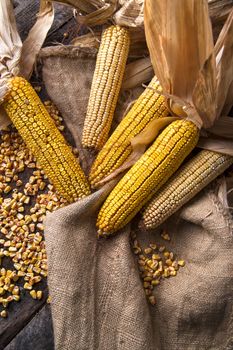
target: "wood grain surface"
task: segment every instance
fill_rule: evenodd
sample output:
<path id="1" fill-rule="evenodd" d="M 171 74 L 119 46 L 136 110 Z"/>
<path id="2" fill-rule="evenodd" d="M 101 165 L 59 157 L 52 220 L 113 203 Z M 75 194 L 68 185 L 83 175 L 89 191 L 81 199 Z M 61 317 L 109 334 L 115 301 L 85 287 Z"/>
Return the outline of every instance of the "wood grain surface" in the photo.
<path id="1" fill-rule="evenodd" d="M 0 318 L 0 350 L 6 349 L 7 350 L 54 350 L 53 335 L 50 307 L 46 302 L 48 291 L 46 281 L 44 278 L 43 281 L 37 284 L 37 289 L 43 290 L 43 296 L 42 300 L 33 300 L 27 291 L 23 290 L 23 281 L 17 283 L 20 287 L 21 301 L 17 303 L 12 301 L 8 308 L 8 316 L 6 319 Z M 76 25 L 71 8 L 59 4 L 55 4 L 55 17 L 53 25 L 49 32 L 44 45 L 53 45 L 61 42 L 65 44 L 68 39 L 64 38 L 64 33 L 67 32 L 75 33 Z M 17 0 L 13 1 L 18 29 L 23 41 L 26 37 L 28 32 L 36 20 L 36 14 L 40 5 L 38 0 Z M 31 80 L 33 84 L 42 85 L 42 90 L 40 96 L 42 100 L 49 99 L 42 82 L 40 74 L 33 74 Z M 3 258 L 3 267 L 13 270 L 13 264 L 9 258 Z M 30 170 L 24 171 L 22 180 L 26 180 L 30 175 Z M 68 131 L 66 137 L 71 144 L 75 145 Z"/>
<path id="2" fill-rule="evenodd" d="M 0 318 L 0 350 L 54 350 L 53 331 L 51 317 L 50 307 L 46 302 L 48 291 L 47 286 L 45 281 L 40 283 L 40 288 L 45 293 L 41 301 L 33 300 L 28 293 L 23 292 L 22 284 L 19 283 L 21 287 L 22 300 L 18 303 L 14 302 L 9 307 L 9 315 L 7 319 Z M 78 28 L 73 16 L 73 12 L 71 8 L 60 4 L 55 4 L 55 17 L 53 25 L 48 34 L 44 46 L 53 45 L 59 43 L 67 44 L 73 36 L 77 35 Z M 22 40 L 25 39 L 29 30 L 35 22 L 35 17 L 39 7 L 39 0 L 13 0 L 18 28 Z M 225 19 L 230 7 L 233 7 L 233 0 L 212 0 L 212 21 L 216 27 L 214 32 L 216 36 L 221 28 L 222 24 Z M 41 99 L 48 98 L 40 76 L 34 74 L 31 81 L 34 83 L 42 83 Z M 5 258 L 3 264 L 5 267 L 12 268 L 12 263 Z M 72 145 L 73 141 L 68 131 L 66 135 Z M 69 34 L 68 38 L 63 36 L 67 31 Z M 222 10 L 222 16 L 217 16 Z"/>

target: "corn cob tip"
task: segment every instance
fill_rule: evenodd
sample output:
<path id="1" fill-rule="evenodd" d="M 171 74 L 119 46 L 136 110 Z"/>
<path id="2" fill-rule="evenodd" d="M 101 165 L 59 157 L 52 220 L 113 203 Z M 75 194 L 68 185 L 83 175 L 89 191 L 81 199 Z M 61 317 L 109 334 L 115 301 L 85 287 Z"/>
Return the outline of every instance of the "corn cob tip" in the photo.
<path id="1" fill-rule="evenodd" d="M 112 232 L 106 232 L 101 229 L 98 229 L 97 232 L 97 237 L 98 239 L 102 238 L 106 238 L 112 235 Z"/>
<path id="2" fill-rule="evenodd" d="M 138 227 L 141 231 L 145 232 L 143 231 L 148 231 L 148 227 L 146 226 L 144 221 L 143 218 L 140 218 L 140 221 L 138 223 Z M 143 214 L 143 213 L 144 212 L 140 213 Z"/>

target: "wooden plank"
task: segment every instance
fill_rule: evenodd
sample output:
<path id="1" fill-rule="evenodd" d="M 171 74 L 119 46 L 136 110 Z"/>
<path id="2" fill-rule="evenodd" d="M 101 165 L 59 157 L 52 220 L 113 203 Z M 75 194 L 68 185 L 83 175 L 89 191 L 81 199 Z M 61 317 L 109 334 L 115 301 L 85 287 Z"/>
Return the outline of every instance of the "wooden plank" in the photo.
<path id="1" fill-rule="evenodd" d="M 17 336 L 18 333 L 22 331 L 22 330 L 34 316 L 44 305 L 46 301 L 48 294 L 47 282 L 45 278 L 40 282 L 35 285 L 35 290 L 42 290 L 43 294 L 42 300 L 35 300 L 30 296 L 29 292 L 24 290 L 23 285 L 25 283 L 22 277 L 20 282 L 20 280 L 16 282 L 16 285 L 19 285 L 20 289 L 21 301 L 17 302 L 11 302 L 7 308 L 8 316 L 6 319 L 0 317 L 0 350 L 3 350 L 12 339 Z M 28 180 L 31 175 L 34 169 L 30 169 L 26 168 L 26 169 L 20 177 L 23 182 L 23 187 Z M 9 269 L 14 270 L 13 264 L 10 258 L 4 257 L 2 260 L 2 267 Z M 64 136 L 70 145 L 74 146 L 75 144 L 71 134 L 67 128 L 65 128 Z M 32 197 L 30 205 L 25 205 L 25 214 L 29 214 L 29 208 L 35 205 L 35 197 Z M 45 89 L 42 89 L 40 96 L 43 101 L 48 99 Z M 48 327 L 52 328 L 51 327 L 49 318 L 48 320 Z M 4 235 L 0 234 L 0 238 L 4 238 Z M 8 195 L 3 195 L 4 198 L 8 198 Z M 41 77 L 36 80 L 39 82 Z M 52 334 L 50 331 L 50 335 L 52 338 Z M 32 329 L 31 327 L 27 332 Z M 19 190 L 22 188 L 18 188 Z M 50 338 L 50 342 L 52 341 Z"/>
<path id="2" fill-rule="evenodd" d="M 13 302 L 8 306 L 8 318 L 4 319 L 0 317 L 0 350 L 4 349 L 10 341 L 11 344 L 11 348 L 19 349 L 23 340 L 17 340 L 15 343 L 11 341 L 15 336 L 18 339 L 23 339 L 20 336 L 22 330 L 29 322 L 33 320 L 35 314 L 44 307 L 48 293 L 46 279 L 36 285 L 36 289 L 42 290 L 44 295 L 41 301 L 33 300 L 29 294 L 23 288 L 24 281 L 23 281 L 15 283 L 20 286 L 22 300 L 19 303 Z M 29 30 L 35 21 L 35 17 L 38 10 L 39 1 L 37 0 L 33 2 L 30 0 L 23 0 L 21 1 L 14 1 L 15 10 L 17 22 L 20 34 L 23 40 L 25 38 Z M 73 14 L 71 9 L 65 6 L 65 11 L 61 11 L 61 6 L 64 7 L 63 5 L 58 5 L 56 8 L 56 12 L 54 24 L 49 33 L 47 44 L 51 44 L 51 40 L 54 44 L 54 42 L 62 41 L 64 31 L 70 26 L 70 22 L 74 24 Z M 53 338 L 51 329 L 51 318 L 47 317 L 47 319 L 43 316 L 44 327 L 50 329 L 49 337 L 46 341 L 51 345 L 49 350 L 53 348 Z M 33 327 L 28 325 L 27 330 L 27 334 L 28 349 L 31 349 L 35 346 L 31 347 L 33 335 L 29 336 L 31 331 L 33 334 Z M 8 269 L 13 269 L 13 265 L 10 259 L 5 257 L 2 266 Z M 31 174 L 30 173 L 30 169 L 24 172 L 22 179 L 25 183 Z M 33 74 L 32 81 L 36 83 L 41 83 L 41 74 L 37 77 Z M 49 99 L 44 88 L 43 87 L 40 95 L 43 100 Z M 70 142 L 70 143 L 75 144 L 67 131 L 65 135 Z M 47 334 L 44 329 L 40 332 Z M 21 349 L 27 349 L 24 345 Z M 48 349 L 43 347 L 37 349 Z M 0 234 L 0 238 L 4 238 Z M 46 313 L 48 317 L 48 309 Z"/>
<path id="3" fill-rule="evenodd" d="M 6 319 L 0 318 L 0 349 L 3 350 L 5 347 L 22 329 L 32 318 L 34 314 L 40 310 L 45 303 L 48 294 L 45 280 L 39 284 L 41 284 L 41 288 L 44 292 L 44 294 L 42 301 L 34 300 L 23 291 L 22 284 L 24 283 L 20 283 L 22 300 L 18 303 L 12 302 L 8 308 L 8 318 Z"/>
<path id="4" fill-rule="evenodd" d="M 47 303 L 33 318 L 27 325 L 9 344 L 4 350 L 32 350 L 30 349 L 37 350 L 54 350 L 53 331 L 51 315 L 50 307 Z"/>
<path id="5" fill-rule="evenodd" d="M 15 11 L 17 26 L 20 35 L 22 40 L 25 40 L 30 29 L 35 22 L 39 7 L 39 0 L 33 0 L 35 1 L 27 0 L 18 1 L 20 0 L 14 0 L 13 2 Z M 47 46 L 53 43 L 57 43 L 63 41 L 63 31 L 59 29 L 64 26 L 67 22 L 72 21 L 72 27 L 76 27 L 76 23 L 73 17 L 73 11 L 70 7 L 56 3 L 54 4 L 55 10 L 55 15 L 53 23 L 51 28 L 45 41 L 44 46 Z"/>

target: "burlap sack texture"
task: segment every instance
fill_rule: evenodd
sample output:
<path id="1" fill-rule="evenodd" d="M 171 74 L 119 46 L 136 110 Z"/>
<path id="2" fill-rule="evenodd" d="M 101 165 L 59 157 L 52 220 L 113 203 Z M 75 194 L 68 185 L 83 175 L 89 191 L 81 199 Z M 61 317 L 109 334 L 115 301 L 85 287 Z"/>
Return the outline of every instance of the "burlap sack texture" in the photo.
<path id="1" fill-rule="evenodd" d="M 186 267 L 181 270 L 175 278 L 165 280 L 156 290 L 157 306 L 151 307 L 146 300 L 130 244 L 130 229 L 129 225 L 116 236 L 106 240 L 97 241 L 95 225 L 98 209 L 112 186 L 111 184 L 79 202 L 63 208 L 48 216 L 46 223 L 46 239 L 49 268 L 49 289 L 52 300 L 51 304 L 56 346 L 56 350 L 95 350 L 130 350 L 179 350 L 233 350 L 233 314 L 232 309 L 233 281 L 233 252 L 232 217 L 217 192 L 218 187 L 216 183 L 204 191 L 178 213 L 169 219 L 165 224 L 172 239 L 167 247 L 186 260 Z M 94 67 L 95 52 L 73 47 L 44 48 L 41 55 L 43 62 L 43 76 L 49 95 L 62 113 L 80 151 L 80 161 L 87 172 L 92 158 L 87 152 L 82 150 L 80 143 L 83 123 Z M 144 232 L 138 229 L 138 222 L 136 218 L 132 224 L 142 246 L 147 246 L 149 242 L 161 243 L 158 229 L 151 232 Z M 128 103 L 137 96 L 140 90 L 123 93 L 119 100 L 116 119 L 120 116 Z"/>

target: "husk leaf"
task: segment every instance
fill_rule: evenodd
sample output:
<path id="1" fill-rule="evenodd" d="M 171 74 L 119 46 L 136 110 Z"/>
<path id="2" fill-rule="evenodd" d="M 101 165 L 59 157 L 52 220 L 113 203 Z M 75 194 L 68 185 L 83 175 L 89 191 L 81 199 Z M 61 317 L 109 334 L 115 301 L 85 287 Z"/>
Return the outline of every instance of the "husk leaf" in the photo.
<path id="1" fill-rule="evenodd" d="M 41 0 L 39 13 L 38 13 L 36 22 L 29 32 L 27 37 L 23 44 L 21 56 L 20 61 L 20 75 L 24 76 L 28 80 L 31 75 L 36 58 L 41 48 L 49 30 L 53 22 L 54 16 L 54 11 L 53 7 L 52 2 L 43 0 Z"/>
<path id="2" fill-rule="evenodd" d="M 162 1 L 156 0 L 146 0 L 144 13 L 146 38 L 154 70 L 162 86 L 164 92 L 180 99 L 184 101 L 184 105 L 187 105 L 190 118 L 199 125 L 201 120 L 205 128 L 213 124 L 215 117 L 214 111 L 216 107 L 216 73 L 215 60 L 213 55 L 214 47 L 211 25 L 208 13 L 208 6 L 206 0 L 166 0 Z"/>
<path id="3" fill-rule="evenodd" d="M 228 114 L 229 110 L 227 110 L 226 105 L 230 107 L 233 101 L 233 89 L 230 88 L 233 81 L 233 7 L 222 30 L 215 46 L 215 53 L 217 64 L 217 117 L 219 117 L 224 109 L 224 113 Z"/>
<path id="4" fill-rule="evenodd" d="M 210 129 L 207 129 L 208 133 L 224 138 L 231 139 L 233 140 L 233 118 L 228 116 L 220 116 L 222 117 L 218 119 Z"/>
<path id="5" fill-rule="evenodd" d="M 144 0 L 119 0 L 119 4 L 121 5 L 120 9 L 117 11 L 113 17 L 114 22 L 119 25 L 121 26 L 132 27 L 143 27 L 144 25 L 144 17 L 143 13 L 144 7 Z"/>
<path id="6" fill-rule="evenodd" d="M 96 25 L 100 23 L 100 19 L 101 23 L 105 23 L 110 20 L 119 25 L 125 26 L 131 28 L 139 28 L 143 29 L 144 25 L 144 14 L 143 12 L 144 0 L 120 0 L 112 2 L 108 0 L 57 0 L 54 2 L 60 2 L 64 4 L 69 5 L 75 8 L 84 16 L 102 8 L 102 7 L 106 9 L 106 5 L 112 4 L 116 4 L 114 12 L 110 11 L 107 14 L 107 11 L 103 14 L 96 13 L 92 15 L 91 22 L 85 17 L 78 16 L 78 20 L 80 20 L 80 23 L 91 25 Z M 209 9 L 211 18 L 214 28 L 214 33 L 218 36 L 219 29 L 226 18 L 228 14 L 232 7 L 232 0 L 208 0 Z M 103 17 L 100 18 L 100 14 Z"/>
<path id="7" fill-rule="evenodd" d="M 94 11 L 85 15 L 80 14 L 82 13 L 77 12 L 76 16 L 77 20 L 80 24 L 84 24 L 89 26 L 96 25 L 100 25 L 106 23 L 106 21 L 110 19 L 116 10 L 117 6 L 117 2 L 116 0 L 112 0 L 107 3 L 102 2 L 102 7 L 101 7 Z"/>
<path id="8" fill-rule="evenodd" d="M 215 52 L 217 64 L 217 117 L 220 116 L 220 118 L 216 120 L 213 126 L 209 129 L 207 129 L 208 138 L 203 138 L 200 140 L 199 147 L 222 153 L 228 154 L 233 156 L 233 118 L 224 116 L 224 114 L 229 112 L 233 104 L 233 32 L 233 9 L 223 27 L 215 46 Z"/>
<path id="9" fill-rule="evenodd" d="M 233 140 L 225 139 L 221 138 L 207 137 L 201 137 L 199 140 L 197 147 L 208 150 L 217 152 L 223 154 L 227 154 L 233 156 Z"/>
<path id="10" fill-rule="evenodd" d="M 147 57 L 135 61 L 130 63 L 126 66 L 125 72 L 122 85 L 122 89 L 130 89 L 139 86 L 143 83 L 145 83 L 149 81 L 153 78 L 154 74 L 150 59 L 151 58 Z"/>
<path id="11" fill-rule="evenodd" d="M 226 98 L 224 106 L 222 110 L 222 115 L 227 115 L 231 109 L 233 104 L 233 95 L 232 97 L 233 91 L 233 80 L 231 84 L 230 84 L 228 92 Z"/>
<path id="12" fill-rule="evenodd" d="M 9 77 L 12 75 L 18 74 L 19 70 L 19 63 L 21 52 L 22 47 L 22 43 L 17 30 L 14 12 L 12 4 L 10 0 L 2 0 L 0 3 L 0 39 L 1 43 L 0 48 L 0 102 L 7 92 L 7 88 L 6 83 Z"/>
<path id="13" fill-rule="evenodd" d="M 94 48 L 98 49 L 99 47 L 101 37 L 101 33 L 102 32 L 98 31 L 94 33 L 91 32 L 87 34 L 80 36 L 79 36 L 75 38 L 71 41 L 71 45 L 77 46 L 80 47 L 85 47 Z"/>
<path id="14" fill-rule="evenodd" d="M 11 123 L 11 121 L 5 111 L 3 107 L 0 104 L 0 130 L 3 130 L 7 128 Z"/>
<path id="15" fill-rule="evenodd" d="M 18 33 L 14 14 L 14 10 L 12 4 L 10 0 L 2 0 L 0 3 L 0 39 L 1 43 L 0 48 L 0 104 L 3 100 L 8 91 L 7 80 L 13 75 L 17 75 L 19 72 L 19 64 L 22 47 L 22 42 Z M 0 130 L 3 129 L 11 123 L 3 108 L 0 108 Z"/>

